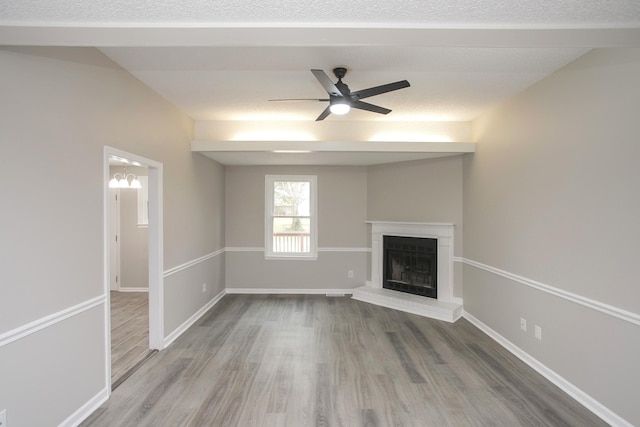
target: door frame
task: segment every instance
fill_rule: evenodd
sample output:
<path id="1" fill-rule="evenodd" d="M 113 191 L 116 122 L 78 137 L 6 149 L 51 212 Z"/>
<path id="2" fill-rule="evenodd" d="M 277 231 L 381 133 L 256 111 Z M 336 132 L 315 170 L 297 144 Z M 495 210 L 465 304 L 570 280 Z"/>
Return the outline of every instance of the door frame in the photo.
<path id="1" fill-rule="evenodd" d="M 120 289 L 120 203 L 120 193 L 119 188 L 108 189 L 109 195 L 108 194 L 109 200 L 107 207 L 109 212 L 109 243 L 108 247 L 110 256 L 109 282 L 110 280 L 109 289 L 112 291 L 116 291 Z M 116 278 L 114 282 L 114 274 Z"/>
<path id="2" fill-rule="evenodd" d="M 148 171 L 149 197 L 149 224 L 148 229 L 149 267 L 149 345 L 150 349 L 162 350 L 164 346 L 164 306 L 163 235 L 163 164 L 159 162 L 138 155 L 105 145 L 103 157 L 103 200 L 104 282 L 104 290 L 106 299 L 105 316 L 105 366 L 107 390 L 111 391 L 111 344 L 110 315 L 110 265 L 109 212 L 109 193 L 108 182 L 110 178 L 109 173 L 109 158 L 114 157 L 124 159 L 146 167 Z"/>

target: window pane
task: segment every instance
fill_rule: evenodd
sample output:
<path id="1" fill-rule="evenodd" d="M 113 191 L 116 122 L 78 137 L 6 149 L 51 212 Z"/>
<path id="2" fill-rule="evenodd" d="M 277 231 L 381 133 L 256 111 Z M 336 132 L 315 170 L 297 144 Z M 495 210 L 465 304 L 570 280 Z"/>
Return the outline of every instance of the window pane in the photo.
<path id="1" fill-rule="evenodd" d="M 273 218 L 273 252 L 281 253 L 306 252 L 310 252 L 310 218 L 277 217 L 279 218 Z"/>
<path id="2" fill-rule="evenodd" d="M 277 217 L 273 219 L 273 230 L 274 234 L 279 233 L 296 233 L 309 234 L 310 230 L 310 219 L 307 217 L 299 218 L 301 217 Z"/>
<path id="3" fill-rule="evenodd" d="M 273 215 L 278 216 L 284 216 L 288 215 L 297 216 L 310 216 L 310 183 L 307 181 L 274 181 L 274 210 Z"/>
<path id="4" fill-rule="evenodd" d="M 312 175 L 265 175 L 265 259 L 317 259 L 317 177 Z"/>

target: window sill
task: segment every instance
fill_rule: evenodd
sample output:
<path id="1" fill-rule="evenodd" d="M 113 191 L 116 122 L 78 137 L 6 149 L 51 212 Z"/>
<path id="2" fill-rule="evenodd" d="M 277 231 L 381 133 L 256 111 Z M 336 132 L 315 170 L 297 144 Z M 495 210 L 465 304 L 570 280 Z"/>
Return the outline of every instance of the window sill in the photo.
<path id="1" fill-rule="evenodd" d="M 290 254 L 282 255 L 272 254 L 265 255 L 265 260 L 277 260 L 290 261 L 294 260 L 299 261 L 317 261 L 317 254 L 294 255 Z"/>

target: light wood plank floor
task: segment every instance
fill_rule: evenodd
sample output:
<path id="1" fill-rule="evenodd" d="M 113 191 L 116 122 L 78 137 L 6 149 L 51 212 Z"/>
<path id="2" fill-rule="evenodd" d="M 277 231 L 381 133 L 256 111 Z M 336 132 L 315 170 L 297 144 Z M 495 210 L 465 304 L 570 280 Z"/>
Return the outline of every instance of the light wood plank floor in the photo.
<path id="1" fill-rule="evenodd" d="M 149 353 L 148 321 L 148 292 L 126 292 L 110 291 L 111 303 L 111 356 L 112 370 L 111 374 L 112 384 L 133 367 Z"/>
<path id="2" fill-rule="evenodd" d="M 363 303 L 344 297 L 227 295 L 167 349 L 155 356 L 117 389 L 108 401 L 82 424 L 88 426 L 432 426 L 600 426 L 606 424 L 485 335 L 464 319 L 450 324 Z"/>

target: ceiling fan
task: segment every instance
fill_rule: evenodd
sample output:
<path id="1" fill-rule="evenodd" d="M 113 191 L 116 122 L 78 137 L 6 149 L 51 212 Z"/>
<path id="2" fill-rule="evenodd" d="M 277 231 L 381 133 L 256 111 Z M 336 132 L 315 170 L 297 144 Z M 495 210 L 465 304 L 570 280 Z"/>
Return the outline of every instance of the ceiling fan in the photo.
<path id="1" fill-rule="evenodd" d="M 329 98 L 321 99 L 311 99 L 307 98 L 301 99 L 273 99 L 268 101 L 314 101 L 329 102 L 329 104 L 321 114 L 316 119 L 317 122 L 323 120 L 332 113 L 340 115 L 345 114 L 352 108 L 364 110 L 381 114 L 388 114 L 392 110 L 361 101 L 362 99 L 411 86 L 409 82 L 405 80 L 351 92 L 348 86 L 342 82 L 342 78 L 346 75 L 347 69 L 343 67 L 337 67 L 332 70 L 338 81 L 334 84 L 323 70 L 313 69 L 311 71 L 329 95 Z"/>

